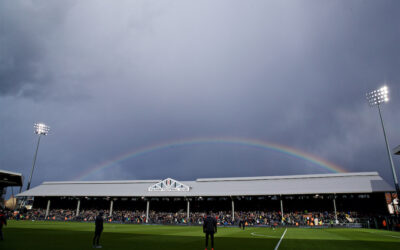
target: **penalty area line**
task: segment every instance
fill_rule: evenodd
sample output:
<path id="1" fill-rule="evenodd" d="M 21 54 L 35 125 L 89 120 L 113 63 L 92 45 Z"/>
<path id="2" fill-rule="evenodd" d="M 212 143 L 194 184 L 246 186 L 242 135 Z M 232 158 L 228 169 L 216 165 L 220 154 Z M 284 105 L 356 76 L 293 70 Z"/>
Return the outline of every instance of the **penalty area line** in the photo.
<path id="1" fill-rule="evenodd" d="M 278 250 L 279 246 L 285 235 L 287 230 L 287 228 L 286 228 L 279 241 L 274 249 L 274 250 Z"/>

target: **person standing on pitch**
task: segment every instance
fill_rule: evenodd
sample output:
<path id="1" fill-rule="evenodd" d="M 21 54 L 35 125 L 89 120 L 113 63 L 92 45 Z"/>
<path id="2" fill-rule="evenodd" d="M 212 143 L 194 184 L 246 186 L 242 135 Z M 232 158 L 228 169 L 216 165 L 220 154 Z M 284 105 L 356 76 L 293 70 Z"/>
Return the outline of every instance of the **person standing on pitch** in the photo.
<path id="1" fill-rule="evenodd" d="M 100 236 L 103 230 L 103 211 L 100 211 L 98 216 L 96 217 L 95 222 L 95 235 L 93 239 L 93 248 L 102 248 L 102 247 L 99 243 Z"/>
<path id="2" fill-rule="evenodd" d="M 207 250 L 208 244 L 208 239 L 210 235 L 211 240 L 211 244 L 212 250 L 214 250 L 214 234 L 217 233 L 217 222 L 215 218 L 211 216 L 211 211 L 204 220 L 203 228 L 203 232 L 206 234 L 205 241 L 205 250 Z"/>
<path id="3" fill-rule="evenodd" d="M 3 224 L 6 225 L 7 225 L 6 215 L 4 214 L 2 210 L 0 210 L 0 240 L 2 241 L 4 240 L 3 236 L 2 227 L 3 229 Z"/>
<path id="4" fill-rule="evenodd" d="M 241 218 L 239 222 L 239 228 L 243 228 L 241 229 L 245 230 L 245 219 Z"/>

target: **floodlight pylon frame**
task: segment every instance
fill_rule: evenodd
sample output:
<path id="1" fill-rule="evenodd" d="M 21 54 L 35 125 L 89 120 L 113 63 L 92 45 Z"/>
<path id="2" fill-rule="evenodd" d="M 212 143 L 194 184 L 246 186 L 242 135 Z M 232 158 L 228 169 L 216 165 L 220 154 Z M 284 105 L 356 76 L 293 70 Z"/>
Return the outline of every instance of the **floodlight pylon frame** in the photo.
<path id="1" fill-rule="evenodd" d="M 372 107 L 377 106 L 380 119 L 386 146 L 387 152 L 391 167 L 394 183 L 396 191 L 397 197 L 400 201 L 400 190 L 397 176 L 389 145 L 386 133 L 386 131 L 382 115 L 380 106 L 381 104 L 389 101 L 388 94 L 388 90 L 387 86 L 385 86 L 377 90 L 375 90 L 366 94 L 367 100 L 369 101 L 369 105 Z M 397 210 L 396 213 L 397 215 Z"/>
<path id="2" fill-rule="evenodd" d="M 26 191 L 27 190 L 31 189 L 30 188 L 32 178 L 36 162 L 38 151 L 40 143 L 41 136 L 44 135 L 44 136 L 47 135 L 50 129 L 50 127 L 43 123 L 35 123 L 34 126 L 35 130 L 35 134 L 39 135 L 38 136 L 38 139 L 37 144 L 32 167 Z"/>

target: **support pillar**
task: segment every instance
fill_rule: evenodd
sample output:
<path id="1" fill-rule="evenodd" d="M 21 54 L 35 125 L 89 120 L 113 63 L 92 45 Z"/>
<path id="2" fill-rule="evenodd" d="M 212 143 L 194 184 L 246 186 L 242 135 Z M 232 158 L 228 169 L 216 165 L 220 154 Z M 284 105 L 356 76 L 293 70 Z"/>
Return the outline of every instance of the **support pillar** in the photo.
<path id="1" fill-rule="evenodd" d="M 79 216 L 80 208 L 80 199 L 78 199 L 77 204 L 76 216 Z"/>
<path id="2" fill-rule="evenodd" d="M 49 198 L 47 205 L 45 217 L 47 220 L 48 215 L 49 215 L 50 206 L 51 202 Z"/>
<path id="3" fill-rule="evenodd" d="M 336 225 L 338 221 L 337 216 L 336 201 L 335 200 L 336 196 L 334 193 L 333 201 L 334 209 L 335 219 L 335 223 Z"/>
<path id="4" fill-rule="evenodd" d="M 236 221 L 235 220 L 235 216 L 234 212 L 235 214 L 234 200 L 232 199 L 231 203 L 232 201 L 232 222 Z"/>
<path id="5" fill-rule="evenodd" d="M 190 202 L 191 201 L 187 200 L 187 223 L 189 223 L 190 217 Z"/>
<path id="6" fill-rule="evenodd" d="M 112 215 L 113 209 L 113 205 L 114 201 L 112 198 L 110 202 L 110 206 L 109 217 L 113 216 Z"/>
<path id="7" fill-rule="evenodd" d="M 283 221 L 284 216 L 283 209 L 283 200 L 281 195 L 280 200 L 281 214 L 281 221 L 283 224 L 284 219 Z"/>
<path id="8" fill-rule="evenodd" d="M 150 202 L 151 201 L 147 200 L 146 213 L 146 223 L 148 223 L 149 219 L 149 212 Z"/>

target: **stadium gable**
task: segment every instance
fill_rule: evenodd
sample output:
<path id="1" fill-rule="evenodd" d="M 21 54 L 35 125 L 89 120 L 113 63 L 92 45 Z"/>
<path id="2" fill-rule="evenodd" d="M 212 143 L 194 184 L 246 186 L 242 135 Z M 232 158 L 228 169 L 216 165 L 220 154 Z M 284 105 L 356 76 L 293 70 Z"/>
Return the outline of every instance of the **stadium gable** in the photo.
<path id="1" fill-rule="evenodd" d="M 149 192 L 156 191 L 170 191 L 168 192 L 175 191 L 186 192 L 190 191 L 190 187 L 179 182 L 173 179 L 169 178 L 166 179 L 155 184 L 149 187 L 148 190 Z"/>

